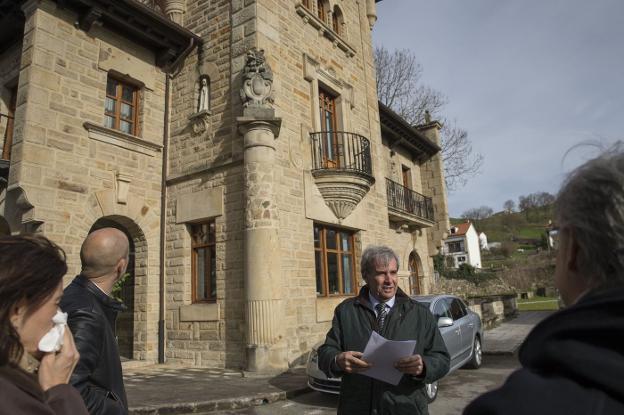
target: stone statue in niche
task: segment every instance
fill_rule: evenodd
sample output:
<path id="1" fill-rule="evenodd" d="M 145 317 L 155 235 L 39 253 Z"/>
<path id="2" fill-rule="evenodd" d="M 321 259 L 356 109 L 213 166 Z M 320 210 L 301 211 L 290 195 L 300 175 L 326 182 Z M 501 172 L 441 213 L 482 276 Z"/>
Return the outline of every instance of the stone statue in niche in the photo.
<path id="1" fill-rule="evenodd" d="M 242 87 L 240 91 L 240 95 L 244 108 L 271 108 L 269 104 L 274 102 L 272 94 L 273 73 L 264 56 L 264 50 L 253 48 L 247 52 L 246 64 L 243 71 L 242 78 Z"/>
<path id="2" fill-rule="evenodd" d="M 200 80 L 199 100 L 197 112 L 208 111 L 210 110 L 210 89 L 209 80 L 206 76 L 202 76 Z"/>

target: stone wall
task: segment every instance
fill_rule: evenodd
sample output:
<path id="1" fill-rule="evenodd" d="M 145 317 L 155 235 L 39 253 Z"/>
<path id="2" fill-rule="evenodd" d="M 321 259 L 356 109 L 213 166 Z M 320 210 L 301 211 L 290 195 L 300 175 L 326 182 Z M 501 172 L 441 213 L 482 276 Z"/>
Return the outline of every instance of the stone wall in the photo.
<path id="1" fill-rule="evenodd" d="M 14 232 L 39 230 L 66 249 L 70 269 L 66 282 L 79 271 L 79 249 L 84 238 L 99 218 L 106 217 L 124 227 L 134 239 L 136 253 L 134 321 L 136 326 L 134 358 L 155 360 L 157 345 L 160 184 L 164 97 L 164 76 L 155 66 L 152 54 L 139 46 L 100 27 L 94 27 L 89 34 L 74 27 L 77 16 L 49 1 L 28 1 L 24 6 L 26 21 L 19 77 L 15 134 L 9 181 L 12 190 L 8 192 L 4 208 Z M 140 137 L 130 137 L 102 128 L 107 75 L 110 71 L 125 77 L 140 86 Z M 27 200 L 26 204 L 15 204 L 15 200 Z"/>

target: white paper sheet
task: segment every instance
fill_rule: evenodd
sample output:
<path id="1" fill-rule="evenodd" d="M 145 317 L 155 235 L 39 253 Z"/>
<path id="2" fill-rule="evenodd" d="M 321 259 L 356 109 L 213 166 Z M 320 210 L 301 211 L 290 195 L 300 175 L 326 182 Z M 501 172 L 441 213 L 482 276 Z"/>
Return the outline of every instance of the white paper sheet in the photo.
<path id="1" fill-rule="evenodd" d="M 397 385 L 404 374 L 395 368 L 394 364 L 399 359 L 413 355 L 416 344 L 416 340 L 400 341 L 387 340 L 376 332 L 373 331 L 365 348 L 362 359 L 367 362 L 372 363 L 373 367 L 360 373 L 367 376 L 384 381 L 393 385 Z"/>

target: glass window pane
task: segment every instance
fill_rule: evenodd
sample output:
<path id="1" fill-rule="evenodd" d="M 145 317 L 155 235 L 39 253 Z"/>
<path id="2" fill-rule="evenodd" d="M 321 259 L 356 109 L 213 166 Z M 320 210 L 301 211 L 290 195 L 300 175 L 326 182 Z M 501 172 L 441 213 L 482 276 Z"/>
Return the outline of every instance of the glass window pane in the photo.
<path id="1" fill-rule="evenodd" d="M 314 247 L 316 248 L 320 248 L 320 234 L 321 232 L 319 228 L 320 227 L 314 226 Z"/>
<path id="2" fill-rule="evenodd" d="M 112 128 L 114 128 L 115 122 L 114 118 L 110 116 L 105 116 L 105 124 L 104 122 L 105 127 Z"/>
<path id="3" fill-rule="evenodd" d="M 437 319 L 441 317 L 451 317 L 450 311 L 449 309 L 449 305 L 445 300 L 441 300 L 436 303 L 436 304 L 434 308 L 434 315 Z"/>
<path id="4" fill-rule="evenodd" d="M 115 109 L 116 100 L 115 100 L 111 98 L 107 97 L 105 101 L 105 111 L 108 113 L 113 113 L 114 115 Z"/>
<path id="5" fill-rule="evenodd" d="M 134 89 L 128 86 L 124 85 L 123 87 L 122 98 L 124 101 L 131 102 L 133 101 L 133 95 Z"/>
<path id="6" fill-rule="evenodd" d="M 215 258 L 216 258 L 215 246 L 211 246 L 209 250 L 210 254 L 210 263 L 211 267 L 210 272 L 210 299 L 216 299 L 216 262 Z"/>
<path id="7" fill-rule="evenodd" d="M 337 233 L 336 231 L 331 229 L 327 229 L 326 232 L 326 248 L 329 249 L 333 249 L 333 250 L 337 249 L 336 238 L 337 240 Z"/>
<path id="8" fill-rule="evenodd" d="M 334 253 L 327 253 L 328 280 L 329 288 L 329 294 L 339 294 L 339 290 L 338 277 L 339 279 L 338 270 L 338 255 Z"/>
<path id="9" fill-rule="evenodd" d="M 132 134 L 132 123 L 122 120 L 120 122 L 120 130 L 128 134 Z"/>
<path id="10" fill-rule="evenodd" d="M 131 119 L 133 114 L 133 110 L 131 106 L 125 103 L 122 103 L 121 105 L 121 109 L 120 113 L 123 118 L 126 118 Z"/>
<path id="11" fill-rule="evenodd" d="M 344 294 L 349 294 L 353 293 L 352 280 L 352 271 L 351 267 L 352 263 L 351 256 L 349 255 L 343 255 L 342 260 L 343 284 Z"/>
<path id="12" fill-rule="evenodd" d="M 316 251 L 315 254 L 315 260 L 316 282 L 316 289 L 317 295 L 321 295 L 324 294 L 323 291 L 323 285 L 322 281 L 323 275 L 323 269 L 322 256 L 320 251 Z"/>
<path id="13" fill-rule="evenodd" d="M 196 251 L 196 291 L 195 296 L 197 300 L 201 300 L 205 299 L 205 291 L 206 287 L 205 282 L 205 274 L 206 270 L 205 257 L 205 248 L 197 248 Z"/>
<path id="14" fill-rule="evenodd" d="M 118 83 L 115 79 L 109 78 L 108 77 L 107 84 L 107 95 L 116 96 L 116 88 Z"/>
<path id="15" fill-rule="evenodd" d="M 347 252 L 351 251 L 351 238 L 349 234 L 344 232 L 340 232 L 341 242 L 341 248 L 342 250 Z"/>
<path id="16" fill-rule="evenodd" d="M 326 142 L 325 146 L 327 155 L 328 160 L 332 160 L 335 158 L 334 153 L 333 134 L 332 134 L 328 132 L 325 134 L 326 138 Z"/>

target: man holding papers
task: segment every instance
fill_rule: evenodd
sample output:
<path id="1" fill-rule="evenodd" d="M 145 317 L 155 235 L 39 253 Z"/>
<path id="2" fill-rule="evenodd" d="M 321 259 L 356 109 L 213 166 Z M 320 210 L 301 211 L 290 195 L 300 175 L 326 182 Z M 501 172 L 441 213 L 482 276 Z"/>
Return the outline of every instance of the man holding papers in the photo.
<path id="1" fill-rule="evenodd" d="M 427 401 L 424 389 L 425 384 L 438 380 L 448 372 L 450 359 L 435 319 L 428 309 L 410 298 L 399 288 L 397 275 L 399 263 L 397 255 L 389 248 L 384 246 L 370 246 L 362 253 L 361 270 L 365 284 L 357 297 L 347 299 L 336 307 L 331 328 L 324 343 L 319 349 L 319 367 L 330 377 L 342 376 L 340 400 L 337 414 L 428 414 Z M 387 342 L 389 340 L 406 342 Z"/>

